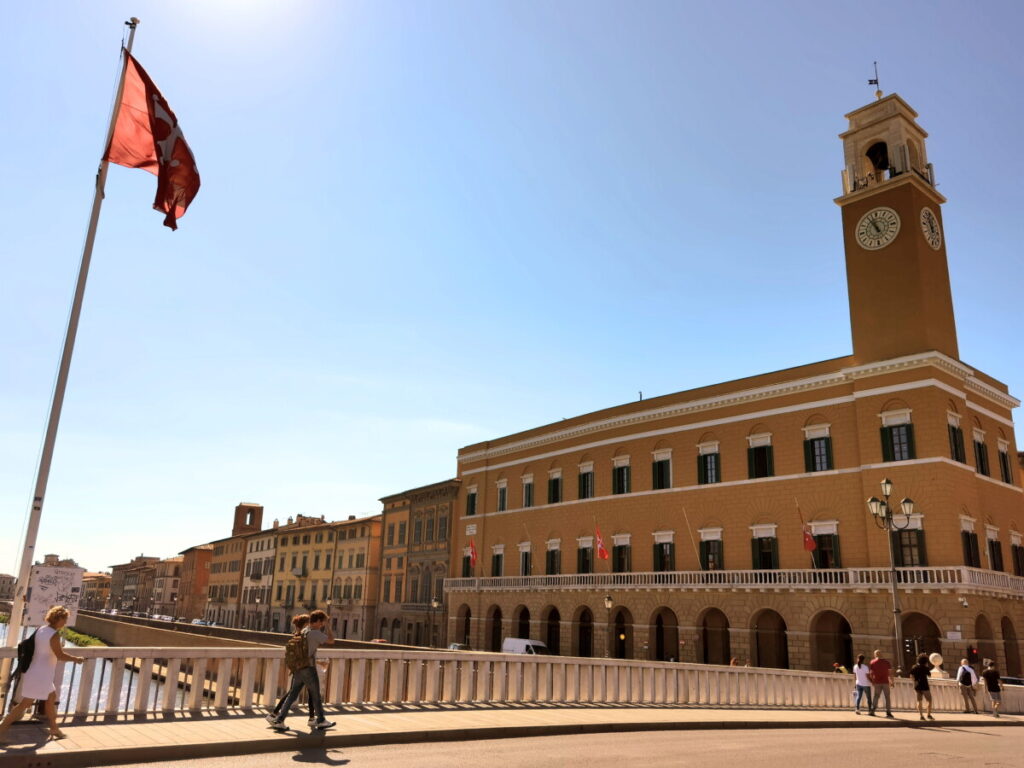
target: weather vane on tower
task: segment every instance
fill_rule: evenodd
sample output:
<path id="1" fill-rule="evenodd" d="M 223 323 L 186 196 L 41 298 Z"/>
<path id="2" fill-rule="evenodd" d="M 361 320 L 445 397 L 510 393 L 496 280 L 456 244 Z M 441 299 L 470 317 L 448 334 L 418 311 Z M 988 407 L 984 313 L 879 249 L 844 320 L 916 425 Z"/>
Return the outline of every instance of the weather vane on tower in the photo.
<path id="1" fill-rule="evenodd" d="M 876 86 L 875 96 L 879 101 L 882 97 L 883 93 L 879 85 L 879 78 L 877 65 L 877 61 L 873 62 L 875 75 L 874 79 L 869 79 L 867 84 Z"/>

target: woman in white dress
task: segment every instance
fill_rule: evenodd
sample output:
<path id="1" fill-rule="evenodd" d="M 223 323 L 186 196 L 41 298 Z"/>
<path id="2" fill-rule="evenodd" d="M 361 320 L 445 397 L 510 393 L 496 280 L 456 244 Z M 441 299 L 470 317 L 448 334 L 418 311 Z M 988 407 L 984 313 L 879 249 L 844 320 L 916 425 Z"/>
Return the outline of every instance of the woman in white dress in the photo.
<path id="1" fill-rule="evenodd" d="M 54 738 L 64 738 L 65 734 L 58 727 L 56 713 L 56 700 L 55 675 L 57 661 L 82 663 L 85 658 L 66 654 L 60 643 L 59 630 L 65 626 L 70 612 L 62 606 L 53 606 L 46 614 L 46 623 L 37 629 L 34 638 L 34 650 L 30 668 L 21 675 L 21 700 L 0 724 L 0 736 L 30 708 L 36 700 L 44 701 L 44 709 L 49 722 L 49 735 Z"/>

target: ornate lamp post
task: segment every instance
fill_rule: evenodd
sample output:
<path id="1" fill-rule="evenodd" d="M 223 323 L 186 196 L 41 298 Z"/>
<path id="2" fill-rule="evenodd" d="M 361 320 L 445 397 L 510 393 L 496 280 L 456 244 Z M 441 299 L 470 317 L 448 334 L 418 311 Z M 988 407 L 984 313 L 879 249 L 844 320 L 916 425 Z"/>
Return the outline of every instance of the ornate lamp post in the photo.
<path id="1" fill-rule="evenodd" d="M 901 622 L 901 610 L 897 586 L 897 577 L 892 532 L 905 530 L 909 527 L 914 509 L 914 501 L 905 497 L 900 503 L 904 519 L 902 526 L 896 522 L 889 500 L 892 490 L 892 483 L 887 477 L 881 481 L 882 500 L 872 496 L 867 501 L 868 509 L 876 526 L 885 531 L 888 538 L 890 566 L 890 582 L 892 594 L 897 660 L 899 668 L 903 666 L 903 636 Z"/>
<path id="2" fill-rule="evenodd" d="M 440 600 L 435 596 L 433 596 L 430 601 L 429 605 L 430 623 L 430 646 L 434 648 L 434 614 L 441 606 Z"/>
<path id="3" fill-rule="evenodd" d="M 262 623 L 262 617 L 260 613 L 260 598 L 258 595 L 254 598 L 255 600 L 256 609 L 255 612 L 255 629 L 260 630 Z"/>
<path id="4" fill-rule="evenodd" d="M 610 618 L 611 610 L 614 604 L 613 598 L 609 595 L 606 595 L 604 599 L 604 605 L 606 609 L 606 647 L 605 658 L 609 658 L 611 649 L 612 639 L 612 628 Z"/>

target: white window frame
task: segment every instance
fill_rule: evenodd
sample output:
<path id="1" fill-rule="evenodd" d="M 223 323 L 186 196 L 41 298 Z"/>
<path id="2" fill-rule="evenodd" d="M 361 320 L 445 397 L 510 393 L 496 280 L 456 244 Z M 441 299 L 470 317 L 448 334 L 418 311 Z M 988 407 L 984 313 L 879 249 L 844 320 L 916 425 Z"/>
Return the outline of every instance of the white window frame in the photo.
<path id="1" fill-rule="evenodd" d="M 612 534 L 612 540 L 613 546 L 629 546 L 631 543 L 631 533 L 623 533 L 621 534 Z"/>
<path id="2" fill-rule="evenodd" d="M 561 545 L 561 539 L 559 538 L 557 539 L 550 539 L 546 541 L 546 551 L 560 551 Z"/>
<path id="3" fill-rule="evenodd" d="M 996 526 L 986 524 L 986 541 L 999 541 L 999 531 L 1000 529 Z"/>
<path id="4" fill-rule="evenodd" d="M 975 528 L 976 518 L 965 515 L 960 515 L 961 532 L 975 533 Z"/>
<path id="5" fill-rule="evenodd" d="M 508 483 L 508 479 L 500 479 L 496 481 L 496 489 L 500 489 L 504 488 L 507 489 Z"/>
<path id="6" fill-rule="evenodd" d="M 612 459 L 614 468 L 629 467 L 630 465 L 630 458 L 629 454 L 624 456 L 619 456 Z"/>
<path id="7" fill-rule="evenodd" d="M 914 513 L 908 517 L 901 513 L 893 513 L 893 521 L 899 530 L 923 530 L 923 515 L 920 513 Z"/>
<path id="8" fill-rule="evenodd" d="M 947 423 L 951 426 L 959 428 L 961 423 L 961 415 L 957 413 L 951 411 L 947 411 Z"/>
<path id="9" fill-rule="evenodd" d="M 661 461 L 667 460 L 671 461 L 672 453 L 672 449 L 660 449 L 652 452 L 652 461 L 656 462 Z"/>
<path id="10" fill-rule="evenodd" d="M 593 549 L 594 541 L 594 536 L 585 536 L 583 537 L 577 537 L 577 544 L 579 549 Z"/>
<path id="11" fill-rule="evenodd" d="M 830 437 L 830 424 L 819 424 L 817 425 L 811 425 L 803 428 L 804 435 L 806 440 Z"/>
<path id="12" fill-rule="evenodd" d="M 912 409 L 908 408 L 896 409 L 879 413 L 879 416 L 884 427 L 888 427 L 911 424 Z"/>
<path id="13" fill-rule="evenodd" d="M 524 541 L 518 543 L 518 551 L 521 553 L 530 553 L 532 550 L 532 542 L 528 541 Z"/>
<path id="14" fill-rule="evenodd" d="M 652 536 L 654 540 L 654 544 L 674 543 L 674 530 L 653 531 Z"/>
<path id="15" fill-rule="evenodd" d="M 751 448 L 771 446 L 772 444 L 772 433 L 761 433 L 757 434 L 747 436 L 748 446 Z"/>
<path id="16" fill-rule="evenodd" d="M 594 465 L 594 461 L 589 461 L 578 464 L 578 470 L 580 474 L 584 474 L 593 472 Z"/>
<path id="17" fill-rule="evenodd" d="M 1023 541 L 1021 532 L 1011 531 L 1010 536 L 1011 546 L 1022 546 L 1022 541 Z"/>
<path id="18" fill-rule="evenodd" d="M 697 447 L 699 455 L 703 455 L 716 454 L 720 453 L 720 442 L 716 440 L 697 444 Z"/>
<path id="19" fill-rule="evenodd" d="M 722 541 L 723 527 L 709 527 L 698 529 L 698 533 L 700 534 L 700 541 Z"/>
<path id="20" fill-rule="evenodd" d="M 496 544 L 491 547 L 493 555 L 504 555 L 505 544 Z"/>
<path id="21" fill-rule="evenodd" d="M 838 520 L 826 520 L 822 521 L 810 521 L 808 524 L 811 530 L 812 536 L 825 535 L 838 535 Z"/>
<path id="22" fill-rule="evenodd" d="M 548 479 L 562 479 L 562 468 L 556 469 L 548 470 Z"/>
<path id="23" fill-rule="evenodd" d="M 984 430 L 977 428 L 972 428 L 972 435 L 974 442 L 983 444 L 984 445 L 986 441 L 986 433 Z"/>
<path id="24" fill-rule="evenodd" d="M 777 524 L 759 524 L 749 526 L 752 538 L 758 539 L 763 538 L 777 538 Z"/>

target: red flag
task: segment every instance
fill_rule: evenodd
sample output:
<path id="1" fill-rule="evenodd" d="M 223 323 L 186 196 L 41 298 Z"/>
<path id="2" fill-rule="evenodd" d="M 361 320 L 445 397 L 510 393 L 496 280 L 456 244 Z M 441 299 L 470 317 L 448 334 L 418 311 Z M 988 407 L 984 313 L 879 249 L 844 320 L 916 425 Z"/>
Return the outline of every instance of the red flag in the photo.
<path id="1" fill-rule="evenodd" d="M 597 546 L 597 555 L 599 559 L 605 560 L 609 559 L 609 553 L 605 546 L 604 541 L 599 529 L 595 522 L 595 535 Z"/>
<path id="2" fill-rule="evenodd" d="M 200 179 L 191 150 L 186 143 L 174 114 L 161 94 L 147 74 L 133 57 L 125 51 L 126 65 L 124 88 L 112 137 L 103 159 L 126 167 L 143 169 L 158 176 L 157 192 L 153 208 L 166 213 L 164 225 L 176 230 L 176 219 L 183 215 L 200 188 Z"/>
<path id="3" fill-rule="evenodd" d="M 470 563 L 471 567 L 475 567 L 477 560 L 477 551 L 475 545 L 475 540 L 471 538 L 470 543 Z"/>
<path id="4" fill-rule="evenodd" d="M 803 524 L 803 546 L 806 551 L 812 551 L 816 550 L 816 543 L 811 532 L 810 528 L 807 524 Z"/>

